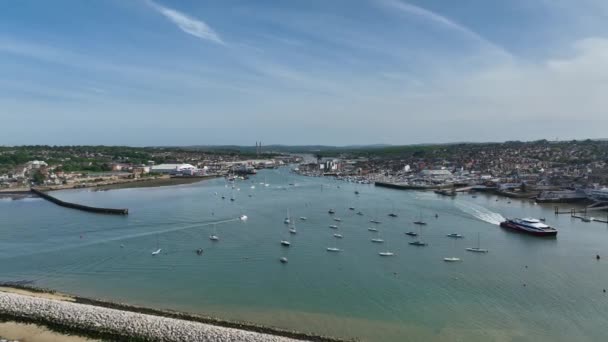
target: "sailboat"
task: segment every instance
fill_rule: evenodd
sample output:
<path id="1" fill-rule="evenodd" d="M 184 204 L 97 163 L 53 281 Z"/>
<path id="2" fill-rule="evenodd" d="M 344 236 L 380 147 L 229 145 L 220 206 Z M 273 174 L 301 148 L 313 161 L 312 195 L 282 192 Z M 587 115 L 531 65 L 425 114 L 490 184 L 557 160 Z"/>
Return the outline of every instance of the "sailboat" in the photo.
<path id="1" fill-rule="evenodd" d="M 489 250 L 480 248 L 480 233 L 478 233 L 477 236 L 477 243 L 476 247 L 472 247 L 466 248 L 467 251 L 481 253 L 487 253 L 488 251 Z"/>
<path id="2" fill-rule="evenodd" d="M 395 213 L 394 204 L 392 206 L 392 211 L 387 215 L 390 217 L 392 217 L 395 218 L 399 216 Z"/>
<path id="3" fill-rule="evenodd" d="M 287 257 L 282 257 L 279 259 L 281 263 L 288 263 L 288 261 Z"/>
<path id="4" fill-rule="evenodd" d="M 418 220 L 413 222 L 414 224 L 419 225 L 424 225 L 428 224 L 426 222 L 422 220 L 422 213 L 420 213 L 419 218 Z"/>
<path id="5" fill-rule="evenodd" d="M 297 232 L 295 224 L 295 220 L 292 220 L 291 223 L 289 230 L 290 234 L 296 234 Z"/>
<path id="6" fill-rule="evenodd" d="M 360 216 L 363 216 L 364 215 L 363 212 L 359 211 L 356 213 L 356 214 Z"/>
<path id="7" fill-rule="evenodd" d="M 374 227 L 370 227 L 369 226 L 368 231 L 377 232 L 378 232 L 378 229 Z"/>
<path id="8" fill-rule="evenodd" d="M 339 218 L 335 217 L 337 218 L 332 219 L 337 222 L 341 222 L 341 218 Z"/>
<path id="9" fill-rule="evenodd" d="M 299 219 L 303 221 L 306 221 L 307 219 L 307 217 L 301 216 Z"/>
<path id="10" fill-rule="evenodd" d="M 415 236 L 418 237 L 416 240 L 411 242 L 409 242 L 409 244 L 414 246 L 418 246 L 422 247 L 423 246 L 427 246 L 427 243 L 420 240 L 420 238 L 418 236 L 421 234 L 421 231 L 419 227 L 419 233 L 415 233 L 413 232 L 405 233 L 411 236 Z M 412 233 L 416 235 L 412 235 L 409 233 Z"/>
<path id="11" fill-rule="evenodd" d="M 152 255 L 156 255 L 161 254 L 159 253 L 163 250 L 159 248 L 158 235 L 156 240 L 157 244 L 157 250 L 151 253 Z"/>
<path id="12" fill-rule="evenodd" d="M 213 241 L 218 241 L 219 239 L 219 238 L 216 234 L 216 226 L 217 225 L 213 224 L 213 234 L 209 236 L 209 239 Z"/>
<path id="13" fill-rule="evenodd" d="M 329 225 L 329 228 L 336 229 L 338 229 L 338 226 L 336 225 Z"/>
<path id="14" fill-rule="evenodd" d="M 325 249 L 329 252 L 341 252 L 341 250 L 337 245 L 334 247 L 328 247 Z M 337 238 L 338 238 L 338 235 L 340 239 L 343 236 L 339 234 L 334 234 L 333 236 Z"/>
<path id="15" fill-rule="evenodd" d="M 377 212 L 376 210 L 376 214 L 374 219 L 370 220 L 370 222 L 376 224 L 380 224 L 381 222 L 377 220 Z"/>
<path id="16" fill-rule="evenodd" d="M 289 247 L 291 245 L 289 241 L 286 239 L 284 239 L 280 241 L 280 243 L 282 246 Z M 285 219 L 288 220 L 288 219 L 289 218 Z"/>
<path id="17" fill-rule="evenodd" d="M 290 224 L 290 217 L 289 210 L 287 210 L 287 215 L 285 219 L 284 218 L 284 223 L 286 224 Z"/>
<path id="18" fill-rule="evenodd" d="M 446 262 L 456 262 L 461 261 L 461 259 L 457 257 L 446 257 L 442 259 Z M 454 240 L 453 247 L 455 243 L 455 242 Z"/>
<path id="19" fill-rule="evenodd" d="M 370 240 L 372 241 L 370 242 L 377 243 L 384 243 L 384 240 L 379 238 L 374 238 Z"/>
<path id="20" fill-rule="evenodd" d="M 446 235 L 447 237 L 456 238 L 464 238 L 464 236 L 460 234 L 456 233 L 451 233 Z"/>
<path id="21" fill-rule="evenodd" d="M 385 252 L 381 252 L 377 253 L 381 256 L 385 256 L 383 257 L 390 256 L 394 256 L 394 253 L 389 251 L 383 251 Z"/>
<path id="22" fill-rule="evenodd" d="M 340 234 L 337 233 L 332 235 L 336 238 L 342 239 L 344 237 Z"/>

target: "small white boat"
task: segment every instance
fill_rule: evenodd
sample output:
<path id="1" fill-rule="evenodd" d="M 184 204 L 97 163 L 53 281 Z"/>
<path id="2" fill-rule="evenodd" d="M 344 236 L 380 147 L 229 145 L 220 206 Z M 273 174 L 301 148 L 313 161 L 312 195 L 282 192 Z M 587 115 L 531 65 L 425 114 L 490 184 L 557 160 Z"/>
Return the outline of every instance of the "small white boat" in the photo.
<path id="1" fill-rule="evenodd" d="M 328 247 L 326 250 L 329 252 L 341 252 L 341 249 L 340 249 L 336 247 Z"/>
<path id="2" fill-rule="evenodd" d="M 159 253 L 163 250 L 161 249 L 159 249 L 155 251 L 150 254 L 155 255 L 161 254 Z"/>
<path id="3" fill-rule="evenodd" d="M 365 215 L 360 211 L 356 213 L 357 215 L 361 216 Z"/>
<path id="4" fill-rule="evenodd" d="M 290 223 L 290 219 L 289 218 L 285 218 L 284 220 L 284 224 L 289 224 Z"/>
<path id="5" fill-rule="evenodd" d="M 384 252 L 379 252 L 378 254 L 381 256 L 394 256 L 394 253 L 392 252 L 386 251 Z"/>
<path id="6" fill-rule="evenodd" d="M 285 240 L 281 240 L 280 244 L 284 246 L 288 247 L 290 246 L 290 242 Z"/>
<path id="7" fill-rule="evenodd" d="M 301 216 L 303 217 L 298 218 L 303 221 L 307 220 L 307 217 L 305 217 Z"/>
<path id="8" fill-rule="evenodd" d="M 296 228 L 294 227 L 293 227 L 289 229 L 290 234 L 296 234 L 297 232 Z"/>
<path id="9" fill-rule="evenodd" d="M 254 189 L 255 189 L 255 185 L 253 185 L 249 188 Z"/>
<path id="10" fill-rule="evenodd" d="M 340 234 L 334 234 L 332 235 L 336 238 L 339 238 L 340 239 L 344 237 Z"/>
<path id="11" fill-rule="evenodd" d="M 249 218 L 245 215 L 241 215 L 240 218 L 241 221 L 245 221 Z"/>
<path id="12" fill-rule="evenodd" d="M 442 259 L 446 262 L 456 262 L 461 261 L 461 259 L 457 257 L 446 257 Z"/>
<path id="13" fill-rule="evenodd" d="M 377 232 L 378 230 L 377 229 L 373 227 L 369 227 L 368 230 L 368 231 Z"/>
<path id="14" fill-rule="evenodd" d="M 338 229 L 338 226 L 336 225 L 329 225 L 329 228 L 336 229 Z"/>
<path id="15" fill-rule="evenodd" d="M 209 239 L 213 241 L 218 241 L 219 239 L 219 238 L 216 234 L 216 226 L 217 225 L 213 224 L 213 234 L 209 236 Z"/>
<path id="16" fill-rule="evenodd" d="M 281 257 L 280 260 L 281 263 L 287 263 L 288 261 L 289 260 L 285 257 Z"/>
<path id="17" fill-rule="evenodd" d="M 380 224 L 381 222 L 377 220 L 373 219 L 374 220 L 370 220 L 370 222 L 376 224 Z"/>
<path id="18" fill-rule="evenodd" d="M 379 243 L 383 243 L 384 241 L 383 239 L 375 238 L 370 240 L 372 241 L 370 242 Z"/>
<path id="19" fill-rule="evenodd" d="M 339 218 L 334 218 L 334 221 L 339 222 L 341 222 L 341 219 Z"/>

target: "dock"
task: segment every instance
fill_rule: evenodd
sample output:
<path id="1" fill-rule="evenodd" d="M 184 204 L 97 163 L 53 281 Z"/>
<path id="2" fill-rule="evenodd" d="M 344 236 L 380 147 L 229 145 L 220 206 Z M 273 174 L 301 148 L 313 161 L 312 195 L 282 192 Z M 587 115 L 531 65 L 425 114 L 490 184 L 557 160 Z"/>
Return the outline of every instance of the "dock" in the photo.
<path id="1" fill-rule="evenodd" d="M 554 209 L 555 215 L 564 214 L 570 214 L 571 217 L 583 220 L 588 218 L 592 219 L 586 215 L 590 211 L 596 211 L 608 209 L 608 207 L 604 206 L 600 207 L 586 207 L 577 211 L 575 208 L 571 208 L 570 211 L 560 211 L 559 207 L 555 205 Z M 606 219 L 594 218 L 590 221 L 604 223 L 608 223 L 608 216 Z M 585 215 L 579 215 L 583 213 Z"/>
<path id="2" fill-rule="evenodd" d="M 87 206 L 79 204 L 68 202 L 63 201 L 52 196 L 45 192 L 43 192 L 34 188 L 31 188 L 31 192 L 35 194 L 44 199 L 63 207 L 84 211 L 96 213 L 108 214 L 119 215 L 128 215 L 128 209 L 122 209 L 104 208 Z"/>

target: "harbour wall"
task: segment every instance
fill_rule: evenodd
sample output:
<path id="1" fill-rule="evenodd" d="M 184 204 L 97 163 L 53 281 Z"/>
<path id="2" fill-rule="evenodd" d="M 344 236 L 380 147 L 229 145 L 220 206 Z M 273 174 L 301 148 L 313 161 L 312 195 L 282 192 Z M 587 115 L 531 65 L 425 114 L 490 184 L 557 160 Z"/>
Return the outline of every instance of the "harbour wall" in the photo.
<path id="1" fill-rule="evenodd" d="M 31 188 L 31 192 L 46 200 L 47 200 L 60 206 L 78 210 L 96 213 L 108 214 L 121 215 L 128 215 L 128 209 L 122 209 L 104 208 L 87 206 L 79 204 L 68 202 L 63 201 L 56 198 L 44 192 L 38 190 L 34 188 Z"/>

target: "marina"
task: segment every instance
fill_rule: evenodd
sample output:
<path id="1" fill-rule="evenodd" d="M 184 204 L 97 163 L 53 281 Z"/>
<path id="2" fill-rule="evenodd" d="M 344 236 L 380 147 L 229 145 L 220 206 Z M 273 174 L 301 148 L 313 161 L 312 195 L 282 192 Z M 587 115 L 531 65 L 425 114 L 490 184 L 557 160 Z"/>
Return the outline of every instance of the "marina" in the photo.
<path id="1" fill-rule="evenodd" d="M 128 216 L 93 215 L 56 206 L 38 198 L 0 201 L 4 222 L 0 230 L 0 281 L 20 281 L 69 293 L 144 306 L 174 310 L 347 339 L 356 337 L 364 341 L 402 341 L 405 336 L 417 340 L 438 341 L 448 339 L 484 340 L 525 335 L 525 341 L 553 339 L 557 341 L 580 340 L 584 336 L 601 341 L 607 332 L 600 328 L 608 315 L 604 288 L 608 287 L 608 273 L 602 260 L 596 260 L 608 243 L 606 230 L 566 215 L 555 215 L 553 206 L 515 200 L 510 204 L 491 195 L 447 197 L 420 191 L 405 192 L 365 185 L 344 183 L 332 179 L 293 175 L 287 168 L 263 170 L 248 180 L 235 180 L 242 193 L 234 203 L 220 198 L 232 195 L 223 178 L 174 187 L 127 189 L 107 191 L 69 190 L 52 193 L 59 199 L 90 206 L 130 208 Z M 498 226 L 507 217 L 545 217 L 546 224 L 559 229 L 558 237 L 544 238 L 515 233 Z M 378 226 L 369 222 L 392 212 L 400 214 Z M 327 208 L 332 208 L 342 221 L 335 231 L 327 228 L 335 223 Z M 295 215 L 307 219 L 298 221 L 297 235 L 290 234 Z M 359 215 L 347 208 L 358 198 L 356 207 L 369 214 Z M 271 186 L 250 188 L 265 178 Z M 454 232 L 468 238 L 446 238 Z M 491 250 L 487 253 L 471 253 L 470 249 Z M 222 236 L 219 242 L 209 240 L 211 235 Z M 282 223 L 288 210 L 289 225 Z M 370 239 L 381 239 L 384 243 L 371 243 Z M 482 332 L 477 329 L 478 323 L 487 328 Z M 414 224 L 422 218 L 427 225 Z M 162 249 L 154 258 L 149 253 Z M 504 320 L 505 314 L 518 319 Z"/>

